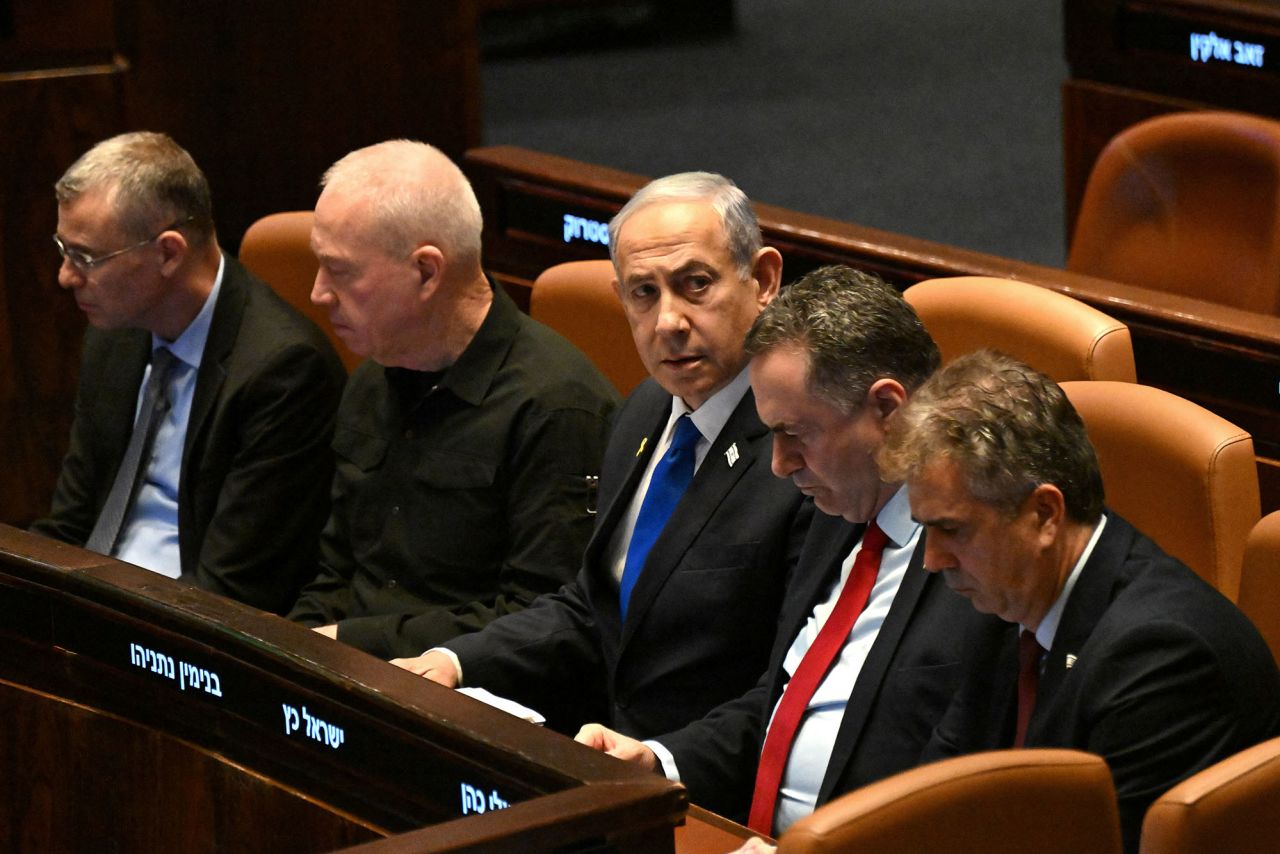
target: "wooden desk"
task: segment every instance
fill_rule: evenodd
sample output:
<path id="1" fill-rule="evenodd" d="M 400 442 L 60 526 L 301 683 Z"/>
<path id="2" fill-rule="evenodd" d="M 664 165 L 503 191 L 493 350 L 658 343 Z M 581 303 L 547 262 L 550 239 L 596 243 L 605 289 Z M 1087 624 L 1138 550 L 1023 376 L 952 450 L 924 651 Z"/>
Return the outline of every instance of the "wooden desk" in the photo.
<path id="1" fill-rule="evenodd" d="M 875 272 L 902 288 L 922 279 L 961 275 L 981 275 L 1016 279 L 1050 288 L 1089 303 L 1131 327 L 1139 380 L 1189 398 L 1225 417 L 1253 434 L 1263 497 L 1263 513 L 1280 508 L 1280 319 L 1187 298 L 978 253 L 768 205 L 756 205 L 766 242 L 781 249 L 786 282 L 822 264 L 845 263 Z M 608 257 L 600 228 L 647 179 L 641 176 L 508 146 L 472 149 L 465 161 L 486 215 L 485 258 L 488 268 L 512 289 L 527 288 L 542 269 L 566 260 Z"/>
<path id="2" fill-rule="evenodd" d="M 0 525 L 0 712 L 7 724 L 0 732 L 0 849 L 15 851 L 119 850 L 139 853 L 199 850 L 310 852 L 347 848 L 372 854 L 477 851 L 573 851 L 672 852 L 673 827 L 686 815 L 683 788 L 421 679 L 293 624 L 123 563 Z M 681 833 L 688 854 L 730 850 L 742 836 L 732 826 L 702 812 Z"/>

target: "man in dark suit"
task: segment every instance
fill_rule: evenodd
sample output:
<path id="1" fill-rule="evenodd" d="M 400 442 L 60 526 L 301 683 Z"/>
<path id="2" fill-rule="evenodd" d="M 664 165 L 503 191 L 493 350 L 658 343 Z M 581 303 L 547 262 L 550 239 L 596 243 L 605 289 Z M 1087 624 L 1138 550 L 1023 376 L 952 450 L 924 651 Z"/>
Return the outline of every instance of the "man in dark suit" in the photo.
<path id="1" fill-rule="evenodd" d="M 579 739 L 620 757 L 658 768 L 686 785 L 695 803 L 776 834 L 822 803 L 853 788 L 914 766 L 961 675 L 962 636 L 977 619 L 967 603 L 923 569 L 921 537 L 900 483 L 883 480 L 874 458 L 897 411 L 939 364 L 938 350 L 901 294 L 877 278 L 842 266 L 818 269 L 787 288 L 757 319 L 747 338 L 751 380 L 761 418 L 774 431 L 773 469 L 813 497 L 818 509 L 784 605 L 768 666 L 752 691 L 718 708 L 701 720 L 642 744 L 598 727 L 585 727 Z M 877 565 L 868 556 L 881 548 Z"/>
<path id="2" fill-rule="evenodd" d="M 610 245 L 617 275 L 615 285 L 650 377 L 632 394 L 616 417 L 601 470 L 599 519 L 577 579 L 553 595 L 540 598 L 532 607 L 414 659 L 397 662 L 446 685 L 479 686 L 522 702 L 545 714 L 553 726 L 571 733 L 588 720 L 604 720 L 626 733 L 645 736 L 681 725 L 750 687 L 765 662 L 780 601 L 786 575 L 797 554 L 810 513 L 795 487 L 770 475 L 770 436 L 758 419 L 745 370 L 744 335 L 757 314 L 777 293 L 782 264 L 778 251 L 764 245 L 749 199 L 727 179 L 706 173 L 687 173 L 656 180 L 641 190 L 610 223 Z M 680 461 L 684 459 L 686 486 L 668 487 Z M 672 499 L 663 516 L 652 511 L 663 493 Z"/>
<path id="3" fill-rule="evenodd" d="M 977 637 L 970 670 L 924 755 L 928 759 L 1012 746 L 1076 748 L 1101 755 L 1108 763 L 1116 786 L 1126 851 L 1137 852 L 1143 814 L 1152 801 L 1179 781 L 1234 753 L 1280 733 L 1280 680 L 1270 650 L 1249 621 L 1223 596 L 1104 506 L 1101 476 L 1082 421 L 1060 389 L 1044 376 L 1008 357 L 986 351 L 957 360 L 922 388 L 894 426 L 882 463 L 907 483 L 913 513 L 926 527 L 925 565 L 981 610 L 1006 621 Z"/>
<path id="4" fill-rule="evenodd" d="M 187 153 L 163 134 L 130 133 L 100 143 L 74 163 L 57 184 L 59 283 L 72 292 L 91 325 L 86 334 L 71 442 L 55 492 L 51 515 L 32 526 L 34 531 L 103 552 L 267 610 L 281 612 L 289 606 L 314 563 L 316 539 L 325 516 L 332 465 L 328 445 L 345 372 L 322 334 L 218 248 L 207 182 Z M 149 432 L 139 411 L 153 374 L 162 406 Z M 146 433 L 133 443 L 141 465 L 122 467 L 135 433 Z"/>

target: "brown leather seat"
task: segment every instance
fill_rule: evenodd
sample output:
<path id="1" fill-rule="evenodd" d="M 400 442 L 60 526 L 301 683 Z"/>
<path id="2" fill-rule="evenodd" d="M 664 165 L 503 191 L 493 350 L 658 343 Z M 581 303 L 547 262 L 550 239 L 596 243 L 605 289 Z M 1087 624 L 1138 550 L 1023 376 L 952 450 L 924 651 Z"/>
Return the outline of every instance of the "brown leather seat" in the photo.
<path id="1" fill-rule="evenodd" d="M 1062 387 L 1082 417 L 1099 458 L 1108 505 L 1234 601 L 1238 595 L 1240 570 L 1247 536 L 1260 515 L 1260 498 L 1252 439 L 1247 432 L 1196 404 L 1159 389 L 1131 383 L 1107 382 L 1066 382 Z"/>
<path id="2" fill-rule="evenodd" d="M 349 372 L 362 361 L 362 357 L 350 351 L 332 329 L 325 309 L 311 303 L 310 295 L 319 265 L 310 249 L 309 239 L 313 217 L 312 211 L 295 211 L 272 214 L 258 220 L 246 231 L 240 247 L 239 260 L 252 273 L 273 287 L 277 293 L 302 314 L 312 320 L 329 338 Z"/>
<path id="3" fill-rule="evenodd" d="M 547 269 L 536 279 L 530 297 L 530 316 L 560 333 L 584 352 L 623 395 L 629 394 L 648 374 L 635 348 L 629 325 L 613 287 L 614 272 L 611 262 L 604 260 L 564 262 Z"/>
<path id="4" fill-rule="evenodd" d="M 1100 154 L 1085 188 L 1067 263 L 1069 270 L 1268 314 L 1280 313 L 1280 122 L 1242 114 L 1208 111 L 1165 115 L 1136 124 L 1117 135 Z"/>
<path id="5" fill-rule="evenodd" d="M 1081 380 L 1136 381 L 1132 343 L 1126 325 L 1075 299 L 1043 287 L 1006 279 L 970 276 L 926 280 L 909 287 L 904 294 L 939 347 L 944 363 L 971 351 L 987 348 L 997 349 L 1026 362 L 1058 382 Z"/>
<path id="6" fill-rule="evenodd" d="M 1255 524 L 1248 536 L 1242 567 L 1238 603 L 1239 607 L 1252 621 L 1266 640 L 1276 660 L 1280 663 L 1280 510 L 1266 515 Z"/>
<path id="7" fill-rule="evenodd" d="M 964 756 L 919 767 L 862 788 L 834 800 L 792 826 L 779 840 L 779 854 L 834 854 L 838 852 L 874 852 L 878 854 L 916 854 L 920 852 L 971 852 L 985 854 L 1021 854 L 1030 850 L 1043 854 L 1110 854 L 1121 850 L 1119 822 L 1113 783 L 1104 759 L 1069 749 L 995 751 Z"/>
<path id="8" fill-rule="evenodd" d="M 1255 746 L 1199 772 L 1171 789 L 1153 803 L 1144 819 L 1140 847 L 1141 854 L 1252 854 L 1280 849 L 1280 737 Z"/>

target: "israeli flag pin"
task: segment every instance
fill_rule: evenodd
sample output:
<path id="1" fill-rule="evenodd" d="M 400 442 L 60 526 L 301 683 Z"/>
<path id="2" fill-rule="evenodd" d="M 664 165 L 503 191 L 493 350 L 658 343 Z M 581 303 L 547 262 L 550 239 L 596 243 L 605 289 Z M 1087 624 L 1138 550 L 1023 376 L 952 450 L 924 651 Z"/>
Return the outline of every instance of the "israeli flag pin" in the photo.
<path id="1" fill-rule="evenodd" d="M 740 456 L 735 442 L 725 452 L 725 457 L 730 467 L 731 467 L 736 463 Z"/>

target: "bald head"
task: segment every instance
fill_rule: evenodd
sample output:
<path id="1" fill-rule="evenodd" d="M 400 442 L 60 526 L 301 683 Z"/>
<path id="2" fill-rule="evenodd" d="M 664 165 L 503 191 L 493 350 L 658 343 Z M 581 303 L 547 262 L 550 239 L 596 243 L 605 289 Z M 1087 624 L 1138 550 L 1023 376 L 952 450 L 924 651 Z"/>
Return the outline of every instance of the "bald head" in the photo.
<path id="1" fill-rule="evenodd" d="M 353 151 L 332 165 L 321 180 L 322 195 L 339 195 L 360 212 L 359 225 L 363 237 L 392 257 L 406 255 L 425 243 L 437 246 L 457 271 L 480 268 L 482 217 L 473 189 L 459 168 L 441 151 L 425 143 L 408 140 L 393 140 Z"/>

